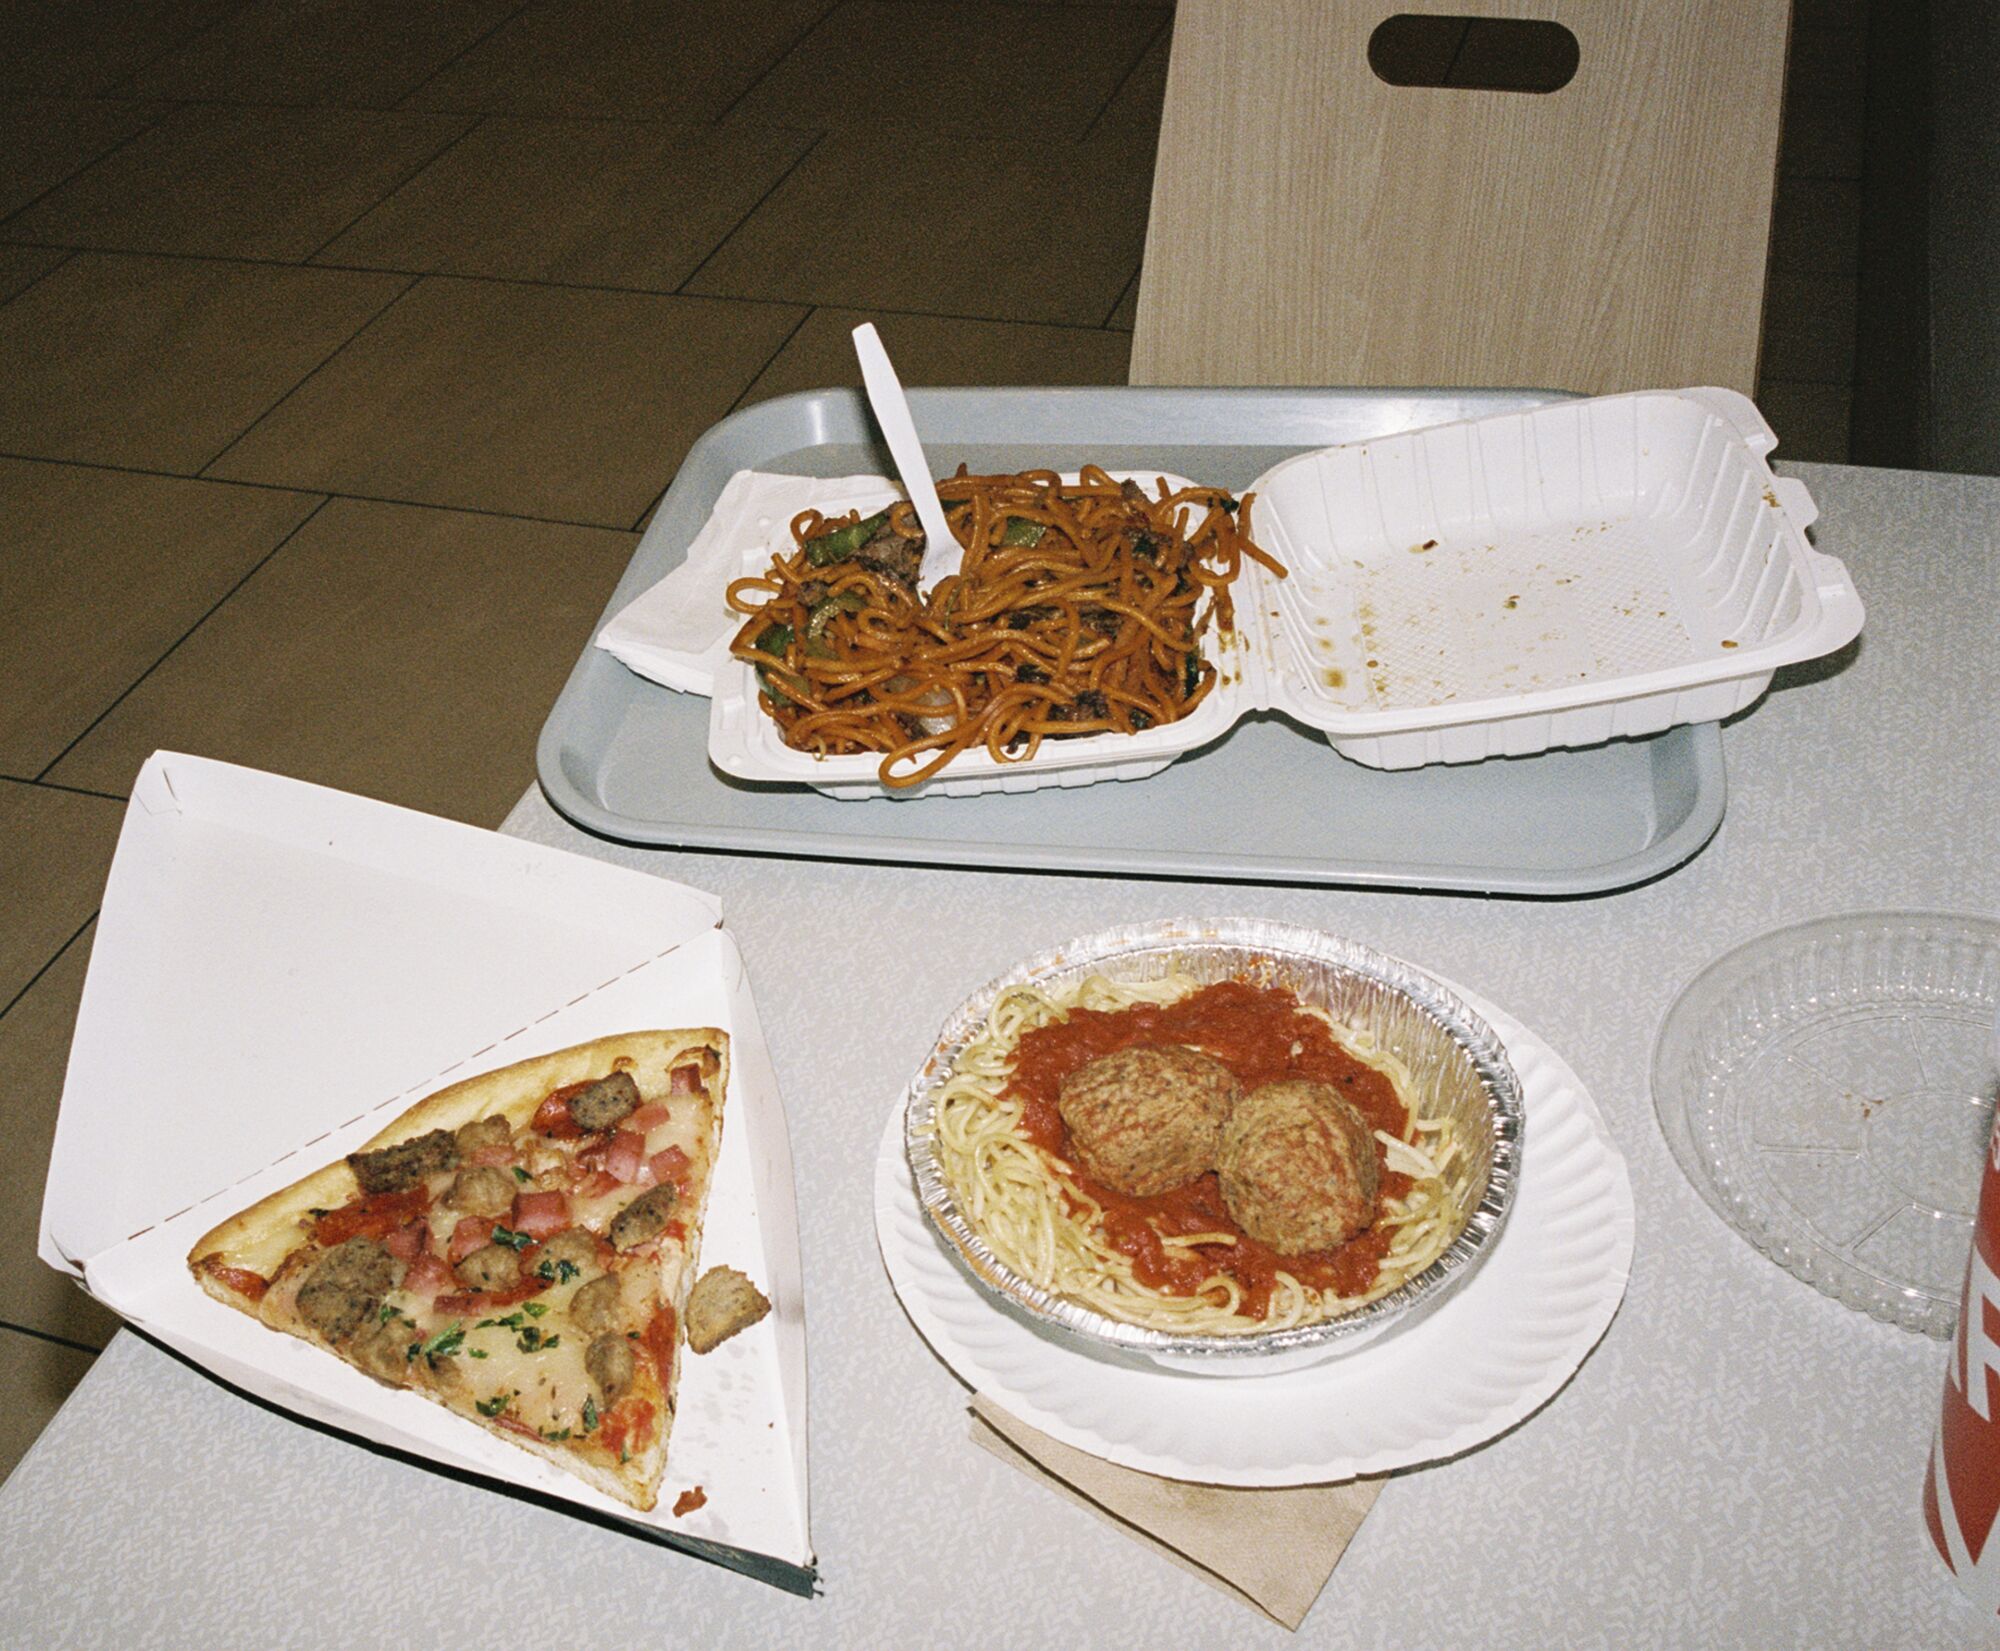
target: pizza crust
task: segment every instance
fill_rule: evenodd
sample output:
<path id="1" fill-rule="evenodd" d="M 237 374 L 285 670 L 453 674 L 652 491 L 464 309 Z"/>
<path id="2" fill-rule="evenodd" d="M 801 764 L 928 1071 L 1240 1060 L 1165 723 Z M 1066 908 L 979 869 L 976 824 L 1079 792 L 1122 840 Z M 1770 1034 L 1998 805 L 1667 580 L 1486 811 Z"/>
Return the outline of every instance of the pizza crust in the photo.
<path id="1" fill-rule="evenodd" d="M 453 1131 L 479 1117 L 499 1113 L 516 1129 L 527 1122 L 551 1090 L 607 1071 L 626 1060 L 643 1092 L 664 1088 L 671 1070 L 691 1051 L 704 1054 L 704 1082 L 713 1097 L 714 1122 L 719 1126 L 722 1093 L 727 1074 L 727 1036 L 716 1027 L 621 1034 L 578 1045 L 468 1079 L 424 1097 L 355 1150 L 372 1152 L 438 1129 Z M 269 1276 L 298 1243 L 299 1223 L 311 1210 L 338 1208 L 361 1190 L 345 1156 L 236 1214 L 202 1236 L 187 1259 L 208 1292 L 236 1306 L 241 1301 L 203 1270 L 202 1263 L 210 1258 Z"/>
<path id="2" fill-rule="evenodd" d="M 643 1095 L 665 1098 L 671 1091 L 671 1074 L 697 1057 L 706 1100 L 696 1184 L 682 1220 L 687 1236 L 661 1253 L 657 1264 L 660 1304 L 672 1310 L 677 1330 L 683 1320 L 688 1292 L 697 1271 L 701 1237 L 719 1149 L 728 1062 L 728 1036 L 715 1027 L 618 1034 L 469 1078 L 423 1097 L 355 1150 L 374 1151 L 438 1130 L 454 1131 L 477 1118 L 499 1115 L 519 1132 L 552 1091 L 620 1069 L 629 1070 Z M 342 1207 L 360 1194 L 359 1183 L 345 1156 L 258 1201 L 213 1228 L 194 1245 L 186 1258 L 197 1283 L 219 1301 L 354 1365 L 355 1361 L 306 1326 L 296 1312 L 293 1257 L 309 1246 L 313 1213 Z M 659 1413 L 653 1440 L 624 1463 L 607 1465 L 530 1434 L 497 1425 L 476 1413 L 469 1396 L 456 1396 L 420 1380 L 391 1385 L 437 1402 L 468 1422 L 563 1469 L 618 1501 L 645 1511 L 653 1508 L 673 1422 L 681 1362 L 678 1334 L 664 1385 L 649 1372 L 639 1385 Z M 231 1287 L 216 1269 L 242 1269 L 270 1281 L 262 1304 Z"/>

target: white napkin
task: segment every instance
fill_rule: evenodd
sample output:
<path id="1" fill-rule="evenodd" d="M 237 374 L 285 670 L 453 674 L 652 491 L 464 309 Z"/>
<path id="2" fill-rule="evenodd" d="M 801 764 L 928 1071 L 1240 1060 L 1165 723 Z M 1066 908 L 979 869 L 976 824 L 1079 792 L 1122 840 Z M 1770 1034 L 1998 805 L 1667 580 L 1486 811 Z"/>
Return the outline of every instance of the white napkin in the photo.
<path id="1" fill-rule="evenodd" d="M 774 553 L 792 549 L 790 522 L 808 508 L 835 517 L 855 508 L 870 513 L 903 494 L 890 480 L 876 475 L 821 479 L 745 470 L 732 476 L 680 565 L 616 614 L 597 635 L 596 644 L 641 676 L 674 689 L 709 696 L 728 657 L 728 645 L 745 619 L 726 605 L 725 592 L 731 580 L 763 572 Z"/>
<path id="2" fill-rule="evenodd" d="M 1368 1477 L 1330 1485 L 1246 1489 L 1195 1484 L 1157 1477 L 1099 1459 L 1031 1428 L 981 1394 L 972 1400 L 972 1438 L 984 1449 L 1089 1510 L 1223 1592 L 1296 1631 L 1380 1493 L 1384 1479 Z"/>

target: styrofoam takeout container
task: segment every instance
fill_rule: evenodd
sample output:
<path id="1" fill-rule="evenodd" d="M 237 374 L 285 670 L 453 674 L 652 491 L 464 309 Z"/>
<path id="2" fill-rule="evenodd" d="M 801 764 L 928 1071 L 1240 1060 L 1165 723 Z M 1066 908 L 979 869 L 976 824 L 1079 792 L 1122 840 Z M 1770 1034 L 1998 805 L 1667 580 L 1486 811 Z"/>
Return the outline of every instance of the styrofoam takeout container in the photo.
<path id="1" fill-rule="evenodd" d="M 1844 567 L 1805 541 L 1816 508 L 1803 484 L 1773 475 L 1766 461 L 1777 440 L 1751 402 L 1737 392 L 1703 387 L 1564 402 L 1296 455 L 1256 479 L 1253 535 L 1290 570 L 1282 581 L 1249 564 L 1234 589 L 1238 631 L 1212 641 L 1219 686 L 1189 719 L 1142 733 L 1045 742 L 1033 762 L 996 763 L 981 750 L 962 754 L 924 786 L 886 791 L 874 755 L 820 758 L 787 748 L 758 704 L 754 671 L 713 647 L 695 670 L 663 670 L 621 634 L 648 596 L 612 620 L 598 641 L 654 680 L 712 695 L 709 757 L 730 778 L 811 785 L 833 796 L 966 795 L 1144 777 L 1218 737 L 1250 712 L 1272 709 L 1323 735 L 1345 756 L 1372 767 L 1398 769 L 1581 746 L 1727 717 L 1756 700 L 1778 666 L 1831 653 L 1860 631 L 1863 608 Z M 727 489 L 702 537 L 725 539 L 737 573 L 761 573 L 773 552 L 791 550 L 788 522 L 800 508 L 873 510 L 899 494 L 882 477 L 826 482 L 748 473 Z M 1151 490 L 1162 472 L 1125 471 Z"/>
<path id="2" fill-rule="evenodd" d="M 681 885 L 344 794 L 201 758 L 159 752 L 138 775 L 101 910 L 59 1113 L 39 1236 L 39 1254 L 121 1315 L 232 1383 L 291 1411 L 364 1438 L 605 1515 L 791 1588 L 810 1587 L 802 1282 L 786 1121 L 742 963 L 713 897 Z M 326 1353 L 214 1301 L 190 1277 L 185 1254 L 217 1222 L 357 1146 L 424 1094 L 476 1074 L 623 1030 L 718 1025 L 732 1040 L 722 1139 L 702 1242 L 702 1265 L 736 1264 L 770 1294 L 774 1312 L 709 1355 L 686 1358 L 660 1506 L 644 1515 L 416 1395 L 388 1390 Z M 676 1490 L 700 1484 L 707 1504 L 675 1517 Z"/>

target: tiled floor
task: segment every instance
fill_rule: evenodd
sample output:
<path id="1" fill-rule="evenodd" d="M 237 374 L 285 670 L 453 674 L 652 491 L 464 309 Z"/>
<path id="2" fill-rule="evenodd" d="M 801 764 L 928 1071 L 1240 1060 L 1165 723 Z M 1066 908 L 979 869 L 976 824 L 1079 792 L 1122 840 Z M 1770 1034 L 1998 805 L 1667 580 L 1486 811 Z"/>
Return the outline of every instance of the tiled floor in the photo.
<path id="1" fill-rule="evenodd" d="M 856 377 L 847 333 L 873 317 L 911 381 L 1113 383 L 1124 380 L 1170 14 L 1161 6 L 937 0 L 433 0 L 46 1 L 0 8 L 0 660 L 0 1118 L 15 1144 L 0 1177 L 0 1387 L 9 1393 L 0 1474 L 9 1469 L 115 1327 L 112 1318 L 31 1258 L 48 1147 L 95 911 L 132 774 L 153 748 L 191 748 L 483 824 L 496 823 L 531 778 L 534 735 L 683 450 L 738 403 Z M 935 97 L 855 96 L 871 79 L 935 82 Z"/>
<path id="2" fill-rule="evenodd" d="M 1162 3 L 964 0 L 24 0 L 0 9 L 0 788 L 0 1120 L 15 1145 L 0 1174 L 0 1387 L 8 1392 L 0 1472 L 11 1466 L 114 1327 L 109 1316 L 30 1259 L 47 1149 L 99 893 L 132 774 L 156 746 L 193 749 L 491 825 L 531 779 L 534 733 L 683 450 L 737 404 L 856 376 L 847 332 L 873 317 L 912 382 L 1116 384 L 1126 372 L 1170 17 Z M 1774 364 L 1800 384 L 1841 381 L 1822 315 L 1853 330 L 1841 139 L 1818 133 L 1827 171 L 1785 194 L 1799 252 L 1774 279 Z"/>

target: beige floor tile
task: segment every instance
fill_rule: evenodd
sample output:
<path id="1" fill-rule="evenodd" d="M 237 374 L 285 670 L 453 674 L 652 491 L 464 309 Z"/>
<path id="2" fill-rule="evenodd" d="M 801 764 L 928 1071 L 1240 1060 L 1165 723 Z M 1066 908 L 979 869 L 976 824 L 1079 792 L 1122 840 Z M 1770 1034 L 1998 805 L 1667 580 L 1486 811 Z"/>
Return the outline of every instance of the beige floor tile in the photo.
<path id="1" fill-rule="evenodd" d="M 861 383 L 851 333 L 862 321 L 874 320 L 904 382 L 915 385 L 1121 385 L 1126 381 L 1131 339 L 1127 334 L 1096 330 L 827 309 L 816 311 L 745 395 L 746 404 L 795 391 Z"/>
<path id="2" fill-rule="evenodd" d="M 311 254 L 412 175 L 470 125 L 467 117 L 335 109 L 210 106 L 184 108 L 42 199 L 6 226 L 6 233 L 23 240 L 126 250 L 299 261 Z"/>
<path id="3" fill-rule="evenodd" d="M 1794 28 L 1788 55 L 1783 127 L 1779 155 L 1779 172 L 1789 176 L 1860 179 L 1863 170 L 1867 57 L 1864 29 Z"/>
<path id="4" fill-rule="evenodd" d="M 755 5 L 717 5 L 711 0 L 550 0 L 526 8 L 437 75 L 412 98 L 409 106 L 532 115 L 646 115 L 690 125 L 714 121 L 798 41 L 828 7 L 828 0 L 767 0 Z"/>
<path id="5" fill-rule="evenodd" d="M 31 779 L 50 763 L 308 515 L 318 499 L 295 493 L 68 465 L 0 459 L 0 666 L 0 773 Z M 125 792 L 130 775 L 108 789 Z"/>
<path id="6" fill-rule="evenodd" d="M 405 277 L 367 273 L 81 253 L 0 309 L 0 452 L 181 472 L 197 471 L 404 289 Z"/>
<path id="7" fill-rule="evenodd" d="M 0 304 L 24 289 L 63 261 L 67 254 L 63 249 L 52 248 L 0 245 Z"/>
<path id="8" fill-rule="evenodd" d="M 137 70 L 224 15 L 241 0 L 12 0 L 0 9 L 0 90 L 94 95 L 113 91 Z"/>
<path id="9" fill-rule="evenodd" d="M 0 1411 L 0 1479 L 10 1474 L 91 1366 L 95 1355 L 16 1331 L 0 1329 L 0 1388 L 6 1391 L 10 1400 Z"/>
<path id="10" fill-rule="evenodd" d="M 690 281 L 688 292 L 1014 320 L 1100 326 L 1140 259 L 1151 190 L 1152 146 L 1121 138 L 1073 144 L 970 139 L 904 132 L 845 131 L 827 136 Z M 949 222 L 955 212 L 977 215 L 980 232 Z"/>
<path id="11" fill-rule="evenodd" d="M 489 121 L 361 220 L 320 255 L 328 263 L 669 291 L 680 285 L 798 159 L 812 140 L 804 133 L 690 129 L 619 121 L 528 121 L 500 117 Z"/>
<path id="12" fill-rule="evenodd" d="M 1853 391 L 1847 386 L 1801 383 L 1764 379 L 1758 386 L 1756 401 L 1779 440 L 1777 454 L 1780 459 L 1844 463 L 1849 461 Z"/>
<path id="13" fill-rule="evenodd" d="M 1858 271 L 1861 216 L 1861 188 L 1857 180 L 1780 177 L 1775 194 L 1769 260 L 1773 271 L 1795 271 L 1826 275 L 1853 275 Z"/>
<path id="14" fill-rule="evenodd" d="M 36 1257 L 41 1204 L 69 1049 L 88 960 L 89 936 L 73 941 L 0 1019 L 0 1127 L 4 1127 L 9 1150 L 0 1156 L 0 1251 L 11 1263 L 0 1271 L 0 1320 L 93 1345 L 102 1345 L 116 1327 L 116 1318 Z M 12 1391 L 0 1373 L 0 1391 Z"/>
<path id="15" fill-rule="evenodd" d="M 219 476 L 337 492 L 626 527 L 642 512 L 691 441 L 728 409 L 801 319 L 799 310 L 781 306 L 429 277 L 266 419 L 212 469 Z"/>
<path id="16" fill-rule="evenodd" d="M 139 73 L 131 84 L 140 95 L 264 103 L 328 103 L 354 107 L 385 107 L 395 104 L 519 7 L 520 0 L 353 0 L 258 0 Z"/>
<path id="17" fill-rule="evenodd" d="M 496 825 L 533 779 L 538 730 L 637 542 L 630 533 L 338 499 L 327 506 L 58 764 L 51 779 L 96 789 L 127 778 L 154 748 L 193 750 L 487 826 Z"/>
<path id="18" fill-rule="evenodd" d="M 0 99 L 0 217 L 16 211 L 74 175 L 158 119 L 163 111 L 157 104 L 31 97 Z M 10 223 L 0 233 L 15 234 Z"/>
<path id="19" fill-rule="evenodd" d="M 1108 104 L 1093 130 L 1104 132 L 1133 132 L 1157 136 L 1160 125 L 1171 49 L 1171 25 L 1160 26 L 1152 43 Z"/>
<path id="20" fill-rule="evenodd" d="M 0 779 L 0 908 L 9 914 L 0 931 L 0 1010 L 10 1003 L 81 929 L 98 907 L 124 811 L 122 802 Z"/>
<path id="21" fill-rule="evenodd" d="M 1766 294 L 1761 372 L 1769 379 L 1844 385 L 1852 382 L 1855 367 L 1859 281 L 1853 275 L 1816 275 L 1796 271 L 1774 270 Z"/>
<path id="22" fill-rule="evenodd" d="M 1079 138 L 1109 101 L 1157 31 L 1162 15 L 1134 10 L 1090 11 L 965 0 L 844 0 L 729 112 L 731 121 L 823 127 L 853 124 L 900 126 L 977 136 Z M 861 95 L 837 95 L 851 87 Z"/>

